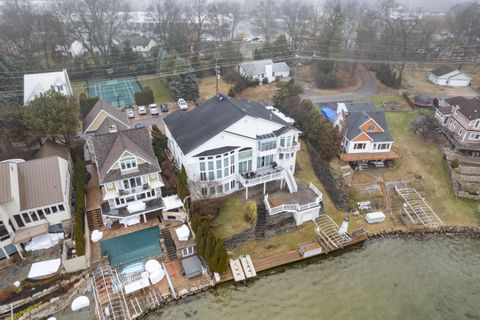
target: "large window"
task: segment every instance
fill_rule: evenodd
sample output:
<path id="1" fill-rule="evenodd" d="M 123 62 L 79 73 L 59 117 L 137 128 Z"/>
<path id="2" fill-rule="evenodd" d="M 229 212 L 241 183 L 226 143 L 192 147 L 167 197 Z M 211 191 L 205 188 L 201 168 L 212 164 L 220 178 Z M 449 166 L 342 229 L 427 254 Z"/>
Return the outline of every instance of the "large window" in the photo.
<path id="1" fill-rule="evenodd" d="M 480 133 L 471 133 L 469 139 L 474 140 L 480 140 Z"/>
<path id="2" fill-rule="evenodd" d="M 249 172 L 253 171 L 252 170 L 252 160 L 249 160 L 245 161 L 239 162 L 239 173 L 241 174 Z"/>
<path id="3" fill-rule="evenodd" d="M 6 227 L 3 222 L 4 221 L 0 221 L 0 241 L 3 241 L 9 238 L 10 236 L 8 231 Z"/>
<path id="4" fill-rule="evenodd" d="M 16 222 L 18 227 L 24 227 L 25 225 L 20 215 L 16 214 L 18 215 L 14 215 L 14 218 Z"/>
<path id="5" fill-rule="evenodd" d="M 276 148 L 277 147 L 277 143 L 275 139 L 270 139 L 266 140 L 260 140 L 259 143 L 259 150 L 262 151 L 271 150 Z"/>
<path id="6" fill-rule="evenodd" d="M 362 150 L 366 148 L 366 143 L 355 143 L 354 146 L 354 150 Z"/>
<path id="7" fill-rule="evenodd" d="M 258 157 L 257 160 L 257 168 L 264 167 L 271 165 L 274 161 L 274 155 L 266 155 L 268 156 Z"/>
<path id="8" fill-rule="evenodd" d="M 126 158 L 125 158 L 120 161 L 121 169 L 122 171 L 127 170 L 129 170 L 137 168 L 137 166 L 136 159 L 133 157 L 128 157 Z"/>
<path id="9" fill-rule="evenodd" d="M 390 146 L 390 144 L 388 143 L 380 143 L 378 144 L 374 144 L 374 149 L 381 150 L 388 150 Z"/>
<path id="10" fill-rule="evenodd" d="M 245 148 L 247 149 L 243 149 L 239 151 L 239 160 L 250 158 L 252 157 L 252 149 L 250 148 Z"/>

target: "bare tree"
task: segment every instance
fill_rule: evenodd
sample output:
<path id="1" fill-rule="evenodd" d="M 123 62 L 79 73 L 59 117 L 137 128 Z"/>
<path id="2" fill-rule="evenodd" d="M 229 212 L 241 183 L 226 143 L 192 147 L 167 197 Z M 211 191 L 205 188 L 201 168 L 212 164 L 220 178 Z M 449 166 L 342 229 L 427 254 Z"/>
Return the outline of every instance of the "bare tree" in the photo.
<path id="1" fill-rule="evenodd" d="M 176 0 L 154 0 L 152 3 L 151 10 L 152 14 L 158 22 L 158 32 L 160 36 L 160 42 L 165 50 L 175 49 L 178 51 L 188 51 L 189 46 L 186 44 L 189 43 L 188 36 L 187 24 L 182 18 L 182 9 Z"/>
<path id="2" fill-rule="evenodd" d="M 281 4 L 280 10 L 282 17 L 285 21 L 286 28 L 285 29 L 289 37 L 289 41 L 294 48 L 298 48 L 299 44 L 303 41 L 304 36 L 311 17 L 312 7 L 303 2 L 303 0 L 287 0 Z"/>
<path id="3" fill-rule="evenodd" d="M 230 38 L 231 34 L 231 26 L 232 28 L 230 13 L 230 3 L 223 1 L 219 1 L 217 2 L 213 2 L 209 4 L 208 15 L 208 19 L 210 26 L 210 33 L 214 35 L 217 40 L 224 41 Z"/>
<path id="4" fill-rule="evenodd" d="M 235 31 L 238 24 L 240 20 L 242 12 L 241 9 L 240 3 L 234 0 L 229 3 L 229 11 L 231 18 L 231 38 L 229 39 L 233 40 L 235 35 Z"/>
<path id="5" fill-rule="evenodd" d="M 188 17 L 188 19 L 195 33 L 196 37 L 196 47 L 201 42 L 201 38 L 205 31 L 205 27 L 209 17 L 208 12 L 208 4 L 206 0 L 192 0 L 189 5 L 188 4 L 186 10 Z"/>
<path id="6" fill-rule="evenodd" d="M 263 0 L 258 3 L 257 7 L 253 10 L 251 14 L 253 18 L 253 23 L 256 28 L 260 31 L 265 38 L 266 41 L 270 41 L 272 39 L 276 26 L 275 20 L 275 16 L 277 9 L 274 0 Z"/>
<path id="7" fill-rule="evenodd" d="M 480 21 L 479 17 L 480 13 L 480 3 L 472 2 L 473 3 L 460 4 L 452 8 L 452 19 L 450 19 L 450 29 L 457 44 L 461 45 L 464 49 L 462 53 L 466 56 L 476 55 L 479 51 L 480 39 Z"/>
<path id="8" fill-rule="evenodd" d="M 93 57 L 97 49 L 103 58 L 105 65 L 108 61 L 109 54 L 114 43 L 114 39 L 118 34 L 120 27 L 125 23 L 128 18 L 127 12 L 129 11 L 128 6 L 124 0 L 60 0 L 56 2 L 52 2 L 51 10 L 64 17 L 68 32 L 71 37 L 81 43 Z"/>

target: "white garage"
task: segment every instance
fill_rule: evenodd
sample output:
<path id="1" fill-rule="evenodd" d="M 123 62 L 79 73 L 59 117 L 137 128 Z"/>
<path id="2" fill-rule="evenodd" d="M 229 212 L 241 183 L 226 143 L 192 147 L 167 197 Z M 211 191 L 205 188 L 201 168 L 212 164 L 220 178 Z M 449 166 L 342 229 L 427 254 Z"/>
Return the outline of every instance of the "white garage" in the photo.
<path id="1" fill-rule="evenodd" d="M 459 87 L 466 87 L 470 85 L 471 79 L 470 77 L 458 70 L 450 66 L 445 65 L 431 71 L 428 75 L 428 79 L 435 84 L 442 86 Z"/>

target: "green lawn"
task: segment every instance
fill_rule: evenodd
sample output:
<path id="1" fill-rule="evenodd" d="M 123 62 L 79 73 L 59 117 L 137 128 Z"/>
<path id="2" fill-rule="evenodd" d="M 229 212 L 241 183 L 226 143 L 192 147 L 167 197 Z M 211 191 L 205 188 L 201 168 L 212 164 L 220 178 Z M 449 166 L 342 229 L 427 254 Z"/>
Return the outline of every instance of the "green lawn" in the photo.
<path id="1" fill-rule="evenodd" d="M 447 164 L 443 157 L 443 154 L 431 140 L 425 140 L 419 135 L 413 134 L 410 129 L 410 122 L 415 116 L 432 111 L 418 110 L 407 112 L 386 112 L 386 117 L 389 131 L 395 140 L 394 147 L 401 155 L 401 159 L 397 161 L 395 167 L 391 170 L 386 171 L 384 177 L 388 179 L 400 178 L 417 174 L 421 175 L 420 183 L 423 188 L 422 192 L 426 197 L 427 201 L 441 218 L 445 224 L 458 225 L 480 225 L 480 219 L 475 213 L 477 202 L 470 200 L 455 197 L 450 182 Z"/>
<path id="2" fill-rule="evenodd" d="M 231 197 L 225 204 L 225 205 L 221 210 L 219 215 L 212 221 L 211 225 L 216 236 L 222 238 L 227 238 L 247 230 L 253 227 L 250 223 L 245 220 L 245 216 L 247 205 L 247 201 L 235 197 Z"/>
<path id="3" fill-rule="evenodd" d="M 147 78 L 138 77 L 139 80 L 142 86 L 145 87 L 147 86 L 151 88 L 154 94 L 155 102 L 158 103 L 164 103 L 171 102 L 172 100 L 167 88 L 163 81 L 158 78 L 151 78 L 151 76 Z"/>

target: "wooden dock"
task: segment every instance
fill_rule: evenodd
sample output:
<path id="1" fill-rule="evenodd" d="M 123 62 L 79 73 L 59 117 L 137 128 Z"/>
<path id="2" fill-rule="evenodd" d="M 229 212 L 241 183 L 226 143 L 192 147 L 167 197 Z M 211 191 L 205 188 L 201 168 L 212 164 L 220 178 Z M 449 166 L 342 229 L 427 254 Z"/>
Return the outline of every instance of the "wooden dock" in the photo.
<path id="1" fill-rule="evenodd" d="M 352 239 L 342 247 L 337 248 L 330 250 L 324 250 L 317 255 L 307 256 L 309 257 L 304 257 L 300 254 L 298 250 L 291 250 L 287 252 L 281 253 L 274 255 L 258 259 L 253 259 L 251 264 L 254 264 L 256 272 L 259 272 L 290 264 L 296 262 L 307 259 L 311 257 L 323 255 L 332 252 L 342 249 L 347 248 L 360 243 L 365 242 L 368 238 L 365 232 L 362 233 L 352 234 Z M 221 274 L 219 283 L 227 282 L 233 280 L 234 280 L 234 276 L 229 268 L 227 271 Z"/>

